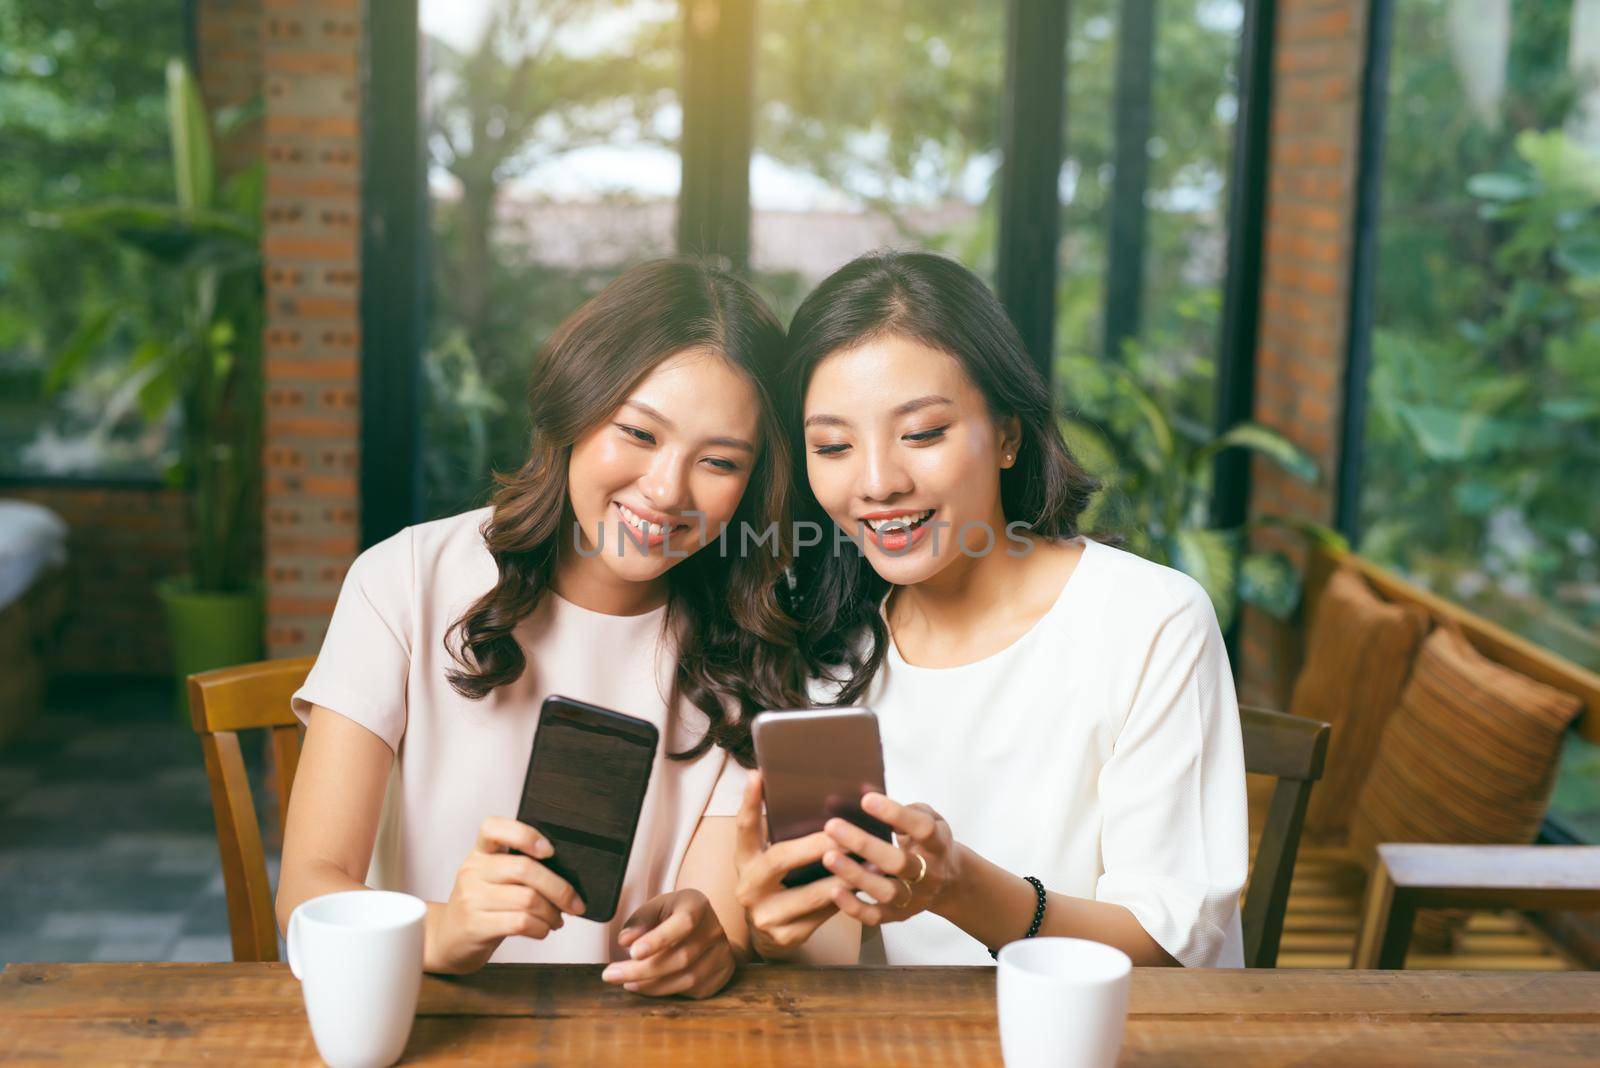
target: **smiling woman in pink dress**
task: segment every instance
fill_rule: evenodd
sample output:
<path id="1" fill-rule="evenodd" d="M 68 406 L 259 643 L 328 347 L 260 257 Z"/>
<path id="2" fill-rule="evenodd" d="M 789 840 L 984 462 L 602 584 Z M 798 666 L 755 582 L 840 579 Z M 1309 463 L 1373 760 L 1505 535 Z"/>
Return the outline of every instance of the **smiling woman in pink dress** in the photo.
<path id="1" fill-rule="evenodd" d="M 816 959 L 853 958 L 861 923 L 880 931 L 888 963 L 985 963 L 1004 942 L 1039 934 L 1089 938 L 1121 948 L 1138 964 L 1241 965 L 1238 900 L 1247 864 L 1245 784 L 1237 705 L 1222 639 L 1209 598 L 1193 579 L 1082 534 L 1077 519 L 1095 485 L 1074 463 L 1055 425 L 1051 393 L 993 295 L 970 271 L 938 256 L 892 252 L 858 259 L 826 279 L 795 313 L 783 390 L 793 440 L 804 449 L 802 507 L 859 539 L 859 546 L 832 539 L 798 562 L 803 638 L 820 702 L 868 705 L 880 718 L 888 796 L 868 794 L 863 807 L 897 831 L 892 846 L 837 818 L 811 838 L 760 849 L 758 776 L 751 775 L 742 816 L 740 892 L 758 945 L 767 953 L 792 952 L 826 926 L 806 955 Z M 819 860 L 834 874 L 805 888 L 782 889 L 782 869 Z"/>
<path id="2" fill-rule="evenodd" d="M 368 885 L 412 893 L 428 902 L 424 967 L 435 972 L 468 972 L 489 960 L 611 962 L 604 978 L 641 993 L 704 996 L 719 990 L 749 951 L 742 911 L 733 897 L 733 820 L 750 746 L 745 723 L 753 709 L 791 706 L 802 694 L 790 625 L 773 598 L 783 561 L 771 553 L 719 552 L 722 523 L 763 528 L 786 517 L 788 454 L 762 382 L 781 353 L 782 327 L 756 294 L 730 275 L 679 261 L 657 261 L 629 270 L 565 321 L 532 362 L 530 454 L 517 472 L 503 477 L 491 507 L 410 527 L 363 552 L 348 573 L 320 654 L 293 707 L 309 727 L 292 797 L 277 903 L 280 922 L 311 896 Z M 536 829 L 513 820 L 542 700 L 555 693 L 652 720 L 662 737 L 614 921 L 587 922 L 573 889 L 538 861 L 551 851 Z"/>

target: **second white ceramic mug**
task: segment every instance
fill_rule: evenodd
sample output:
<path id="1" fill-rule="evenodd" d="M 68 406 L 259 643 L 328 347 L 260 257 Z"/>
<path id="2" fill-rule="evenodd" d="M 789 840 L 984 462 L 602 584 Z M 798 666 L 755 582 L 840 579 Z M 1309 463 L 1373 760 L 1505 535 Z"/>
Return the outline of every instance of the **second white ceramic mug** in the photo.
<path id="1" fill-rule="evenodd" d="M 331 1068 L 386 1068 L 402 1056 L 412 1026 L 421 981 L 426 904 L 414 896 L 388 891 L 360 890 L 329 894 L 302 903 L 291 915 L 286 940 L 290 969 L 301 983 L 310 1026 L 319 1054 Z"/>
<path id="2" fill-rule="evenodd" d="M 997 971 L 997 996 L 1001 1045 L 1006 1068 L 1109 1068 L 1117 1061 L 1125 1022 L 1132 960 L 1119 949 L 1089 940 L 1043 937 L 1012 942 L 1000 950 Z"/>

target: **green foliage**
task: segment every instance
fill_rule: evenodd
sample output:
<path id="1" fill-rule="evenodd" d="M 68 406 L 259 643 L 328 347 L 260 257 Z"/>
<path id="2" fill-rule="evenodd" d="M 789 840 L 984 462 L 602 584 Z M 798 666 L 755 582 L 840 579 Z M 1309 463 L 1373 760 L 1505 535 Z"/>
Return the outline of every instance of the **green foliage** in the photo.
<path id="1" fill-rule="evenodd" d="M 1085 529 L 1121 536 L 1130 550 L 1191 575 L 1208 591 L 1223 629 L 1231 625 L 1243 600 L 1283 619 L 1298 606 L 1301 583 L 1292 565 L 1280 554 L 1247 551 L 1246 529 L 1220 529 L 1210 523 L 1209 507 L 1215 458 L 1231 449 L 1245 449 L 1265 457 L 1295 477 L 1312 482 L 1319 475 L 1315 461 L 1281 435 L 1256 423 L 1239 424 L 1220 436 L 1174 422 L 1167 409 L 1132 369 L 1089 357 L 1064 355 L 1058 361 L 1073 410 L 1059 421 L 1077 461 L 1102 482 L 1083 518 Z M 1124 352 L 1136 367 L 1142 360 L 1137 345 Z"/>
<path id="2" fill-rule="evenodd" d="M 1476 319 L 1457 321 L 1454 330 L 1425 332 L 1390 328 L 1376 332 L 1368 434 L 1367 531 L 1362 548 L 1376 557 L 1402 563 L 1459 596 L 1534 601 L 1589 628 L 1600 625 L 1600 607 L 1581 590 L 1600 581 L 1593 535 L 1600 521 L 1600 276 L 1591 254 L 1600 244 L 1600 158 L 1556 132 L 1525 131 L 1514 139 L 1519 168 L 1475 175 L 1465 184 L 1479 203 L 1477 226 L 1491 226 L 1501 239 L 1480 282 Z M 1564 636 L 1558 621 L 1537 631 L 1541 640 L 1582 659 L 1594 658 L 1595 647 Z"/>
<path id="3" fill-rule="evenodd" d="M 177 316 L 164 302 L 170 279 L 149 270 L 143 255 L 90 235 L 41 230 L 29 224 L 30 216 L 112 198 L 137 199 L 169 198 L 173 183 L 164 113 L 163 66 L 184 47 L 183 4 L 174 0 L 99 0 L 93 5 L 56 4 L 35 0 L 0 0 L 0 337 L 0 467 L 8 474 L 85 471 L 98 475 L 154 475 L 173 435 L 169 422 L 145 420 L 119 374 L 120 359 L 140 343 L 146 327 L 169 328 Z M 141 304 L 156 322 L 115 321 L 70 388 L 46 398 L 44 381 L 52 356 L 70 343 L 83 323 L 117 300 Z"/>
<path id="4" fill-rule="evenodd" d="M 1600 469 L 1600 158 L 1561 131 L 1579 92 L 1567 67 L 1571 4 L 1515 4 L 1505 91 L 1489 121 L 1466 107 L 1441 0 L 1397 4 L 1397 37 L 1409 45 L 1395 51 L 1385 161 L 1377 317 L 1369 395 L 1361 550 L 1574 659 L 1600 668 L 1600 484 L 1594 473 Z"/>
<path id="5" fill-rule="evenodd" d="M 195 80 L 181 60 L 173 59 L 167 67 L 168 110 L 177 203 L 114 201 L 88 204 L 35 218 L 42 229 L 85 235 L 133 250 L 174 284 L 160 299 L 174 302 L 175 318 L 170 324 L 136 300 L 114 301 L 88 315 L 72 340 L 60 350 L 45 379 L 51 388 L 66 387 L 83 375 L 95 351 L 103 348 L 121 320 L 145 335 L 133 348 L 108 354 L 120 364 L 123 389 L 133 392 L 146 419 L 159 419 L 175 403 L 181 415 L 180 446 L 168 469 L 168 479 L 188 492 L 190 570 L 197 591 L 229 591 L 247 588 L 253 579 L 247 545 L 256 514 L 260 432 L 260 337 L 263 323 L 259 249 L 261 180 L 258 173 L 246 172 L 218 186 L 209 123 Z"/>
<path id="6" fill-rule="evenodd" d="M 759 151 L 818 179 L 870 210 L 896 221 L 904 240 L 954 251 L 975 233 L 937 234 L 921 231 L 907 219 L 906 209 L 970 196 L 973 182 L 986 187 L 999 145 L 1001 75 L 1004 65 L 1004 6 L 957 0 L 903 0 L 866 4 L 853 0 L 764 0 L 759 17 L 756 144 Z M 966 260 L 974 269 L 992 271 L 992 232 L 988 244 Z"/>

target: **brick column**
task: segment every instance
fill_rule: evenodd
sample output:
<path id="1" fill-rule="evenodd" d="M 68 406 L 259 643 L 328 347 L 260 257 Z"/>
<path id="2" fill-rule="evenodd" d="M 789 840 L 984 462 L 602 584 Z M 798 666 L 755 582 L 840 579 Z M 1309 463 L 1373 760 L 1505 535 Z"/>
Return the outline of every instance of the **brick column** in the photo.
<path id="1" fill-rule="evenodd" d="M 1341 434 L 1356 187 L 1361 76 L 1364 68 L 1367 0 L 1279 0 L 1262 300 L 1255 391 L 1255 419 L 1287 435 L 1315 458 L 1323 471 L 1317 485 L 1303 484 L 1257 458 L 1252 469 L 1252 513 L 1301 517 L 1332 525 Z M 1295 665 L 1287 657 L 1284 628 L 1251 608 L 1245 612 L 1241 651 L 1241 698 L 1283 708 Z M 1257 539 L 1301 558 L 1298 539 L 1265 533 Z"/>
<path id="2" fill-rule="evenodd" d="M 261 29 L 261 0 L 200 0 L 195 10 L 196 30 L 199 51 L 197 76 L 208 109 L 215 115 L 220 108 L 246 106 L 258 100 L 262 94 Z M 261 123 L 252 122 L 219 141 L 216 147 L 220 171 L 232 175 L 261 159 Z"/>
<path id="3" fill-rule="evenodd" d="M 359 358 L 360 82 L 363 5 L 360 0 L 261 0 L 265 107 L 266 202 L 263 246 L 268 300 L 265 335 L 264 505 L 268 656 L 283 657 L 317 650 L 344 574 L 359 548 Z"/>

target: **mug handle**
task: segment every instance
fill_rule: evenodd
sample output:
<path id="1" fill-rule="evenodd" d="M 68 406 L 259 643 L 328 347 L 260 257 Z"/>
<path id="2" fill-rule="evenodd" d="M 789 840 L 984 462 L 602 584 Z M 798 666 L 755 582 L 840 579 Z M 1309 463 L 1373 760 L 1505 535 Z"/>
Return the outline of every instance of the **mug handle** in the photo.
<path id="1" fill-rule="evenodd" d="M 297 981 L 302 978 L 297 958 L 298 956 L 296 949 L 301 909 L 305 906 L 301 905 L 296 907 L 291 914 L 285 938 L 287 961 L 292 974 Z"/>

